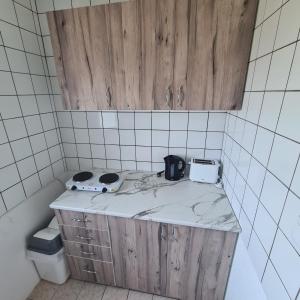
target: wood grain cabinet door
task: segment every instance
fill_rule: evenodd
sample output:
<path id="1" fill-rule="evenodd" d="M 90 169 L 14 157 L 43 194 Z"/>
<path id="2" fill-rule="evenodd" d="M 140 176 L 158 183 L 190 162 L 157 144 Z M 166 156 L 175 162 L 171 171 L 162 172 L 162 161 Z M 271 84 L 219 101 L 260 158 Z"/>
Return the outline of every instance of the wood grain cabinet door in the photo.
<path id="1" fill-rule="evenodd" d="M 154 222 L 134 220 L 124 218 L 112 217 L 108 217 L 111 237 L 112 249 L 116 282 L 116 286 L 157 294 L 162 294 L 162 290 L 165 283 L 160 270 L 162 265 L 166 266 L 166 252 L 167 240 L 163 241 L 160 236 L 163 234 L 163 228 L 160 223 Z"/>
<path id="2" fill-rule="evenodd" d="M 66 109 L 80 109 L 85 110 L 114 108 L 116 107 L 112 100 L 111 68 L 109 38 L 110 30 L 109 25 L 109 13 L 107 5 L 100 5 L 100 6 L 71 9 L 53 12 L 48 12 L 48 20 L 57 70 L 57 73 L 64 99 Z"/>
<path id="3" fill-rule="evenodd" d="M 219 231 L 176 225 L 168 225 L 167 281 L 166 284 L 166 296 L 187 300 L 194 300 L 198 299 L 205 300 L 209 300 L 224 299 L 226 287 L 235 246 L 237 235 L 236 233 Z"/>

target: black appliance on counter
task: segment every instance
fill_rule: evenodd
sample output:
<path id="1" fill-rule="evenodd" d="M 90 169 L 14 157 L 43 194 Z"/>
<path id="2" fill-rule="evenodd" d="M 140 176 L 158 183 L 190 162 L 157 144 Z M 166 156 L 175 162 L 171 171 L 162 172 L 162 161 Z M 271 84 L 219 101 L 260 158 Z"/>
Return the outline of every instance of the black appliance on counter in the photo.
<path id="1" fill-rule="evenodd" d="M 160 177 L 163 174 L 161 173 L 165 173 L 165 178 L 168 180 L 175 181 L 179 180 L 184 176 L 184 172 L 186 165 L 185 161 L 181 158 L 177 156 L 173 155 L 169 155 L 164 158 L 165 164 L 165 170 L 158 173 L 157 175 Z"/>

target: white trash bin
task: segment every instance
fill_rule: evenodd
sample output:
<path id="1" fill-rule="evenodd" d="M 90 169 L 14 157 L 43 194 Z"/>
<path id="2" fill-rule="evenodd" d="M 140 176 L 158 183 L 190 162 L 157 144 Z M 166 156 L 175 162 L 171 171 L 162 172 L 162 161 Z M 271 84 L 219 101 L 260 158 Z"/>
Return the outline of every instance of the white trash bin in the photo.
<path id="1" fill-rule="evenodd" d="M 33 261 L 41 278 L 48 281 L 58 284 L 63 284 L 68 278 L 70 274 L 66 261 L 64 254 L 64 250 L 55 218 L 50 223 L 49 227 L 43 229 L 39 231 L 29 238 L 28 242 L 27 251 L 27 258 Z"/>
<path id="2" fill-rule="evenodd" d="M 50 255 L 45 254 L 36 252 L 31 250 L 27 250 L 27 257 L 34 262 L 39 274 L 42 279 L 58 284 L 63 284 L 68 278 L 70 274 L 66 262 L 64 254 L 64 250 L 62 247 L 57 253 Z"/>

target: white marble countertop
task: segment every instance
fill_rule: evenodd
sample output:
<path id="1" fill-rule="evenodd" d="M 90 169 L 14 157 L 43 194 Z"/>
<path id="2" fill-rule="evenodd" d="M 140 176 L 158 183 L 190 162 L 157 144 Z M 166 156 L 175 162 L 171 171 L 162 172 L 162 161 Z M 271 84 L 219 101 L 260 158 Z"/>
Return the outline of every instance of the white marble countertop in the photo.
<path id="1" fill-rule="evenodd" d="M 223 189 L 219 189 L 211 184 L 204 184 L 193 182 L 186 178 L 179 181 L 168 181 L 163 176 L 158 178 L 155 173 L 132 171 L 116 172 L 126 179 L 117 193 L 105 193 L 78 191 L 66 191 L 50 205 L 50 208 L 100 214 L 146 220 L 204 228 L 226 231 L 240 232 L 240 227 L 226 195 Z"/>

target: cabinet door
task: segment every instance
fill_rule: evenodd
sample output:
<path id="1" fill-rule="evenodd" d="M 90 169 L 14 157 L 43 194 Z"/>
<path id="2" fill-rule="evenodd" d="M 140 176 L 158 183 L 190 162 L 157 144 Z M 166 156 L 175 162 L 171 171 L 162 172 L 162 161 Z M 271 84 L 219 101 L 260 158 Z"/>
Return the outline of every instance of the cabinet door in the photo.
<path id="1" fill-rule="evenodd" d="M 257 6 L 257 0 L 250 1 L 238 0 L 190 0 L 189 34 L 188 57 L 187 92 L 187 109 L 240 109 L 241 107 L 250 51 Z"/>
<path id="2" fill-rule="evenodd" d="M 161 294 L 162 290 L 162 285 L 165 284 L 165 280 L 161 274 L 161 266 L 166 266 L 167 241 L 164 237 L 164 233 L 165 225 L 161 225 L 160 223 L 127 219 L 115 217 L 108 217 L 111 236 L 112 249 L 116 281 L 116 285 L 121 287 L 133 289 L 156 294 Z"/>
<path id="3" fill-rule="evenodd" d="M 225 290 L 234 251 L 237 234 L 235 233 L 211 230 L 175 225 L 168 225 L 168 243 L 167 266 L 167 273 L 166 296 L 188 300 L 202 299 L 203 300 L 224 299 Z"/>
<path id="4" fill-rule="evenodd" d="M 103 109 L 113 107 L 111 96 L 111 83 L 109 45 L 109 35 L 107 30 L 108 14 L 108 5 L 101 6 L 73 9 L 52 12 L 48 13 L 48 21 L 51 34 L 53 49 L 56 62 L 58 77 L 65 102 L 65 109 L 81 109 L 85 110 L 92 109 Z"/>

